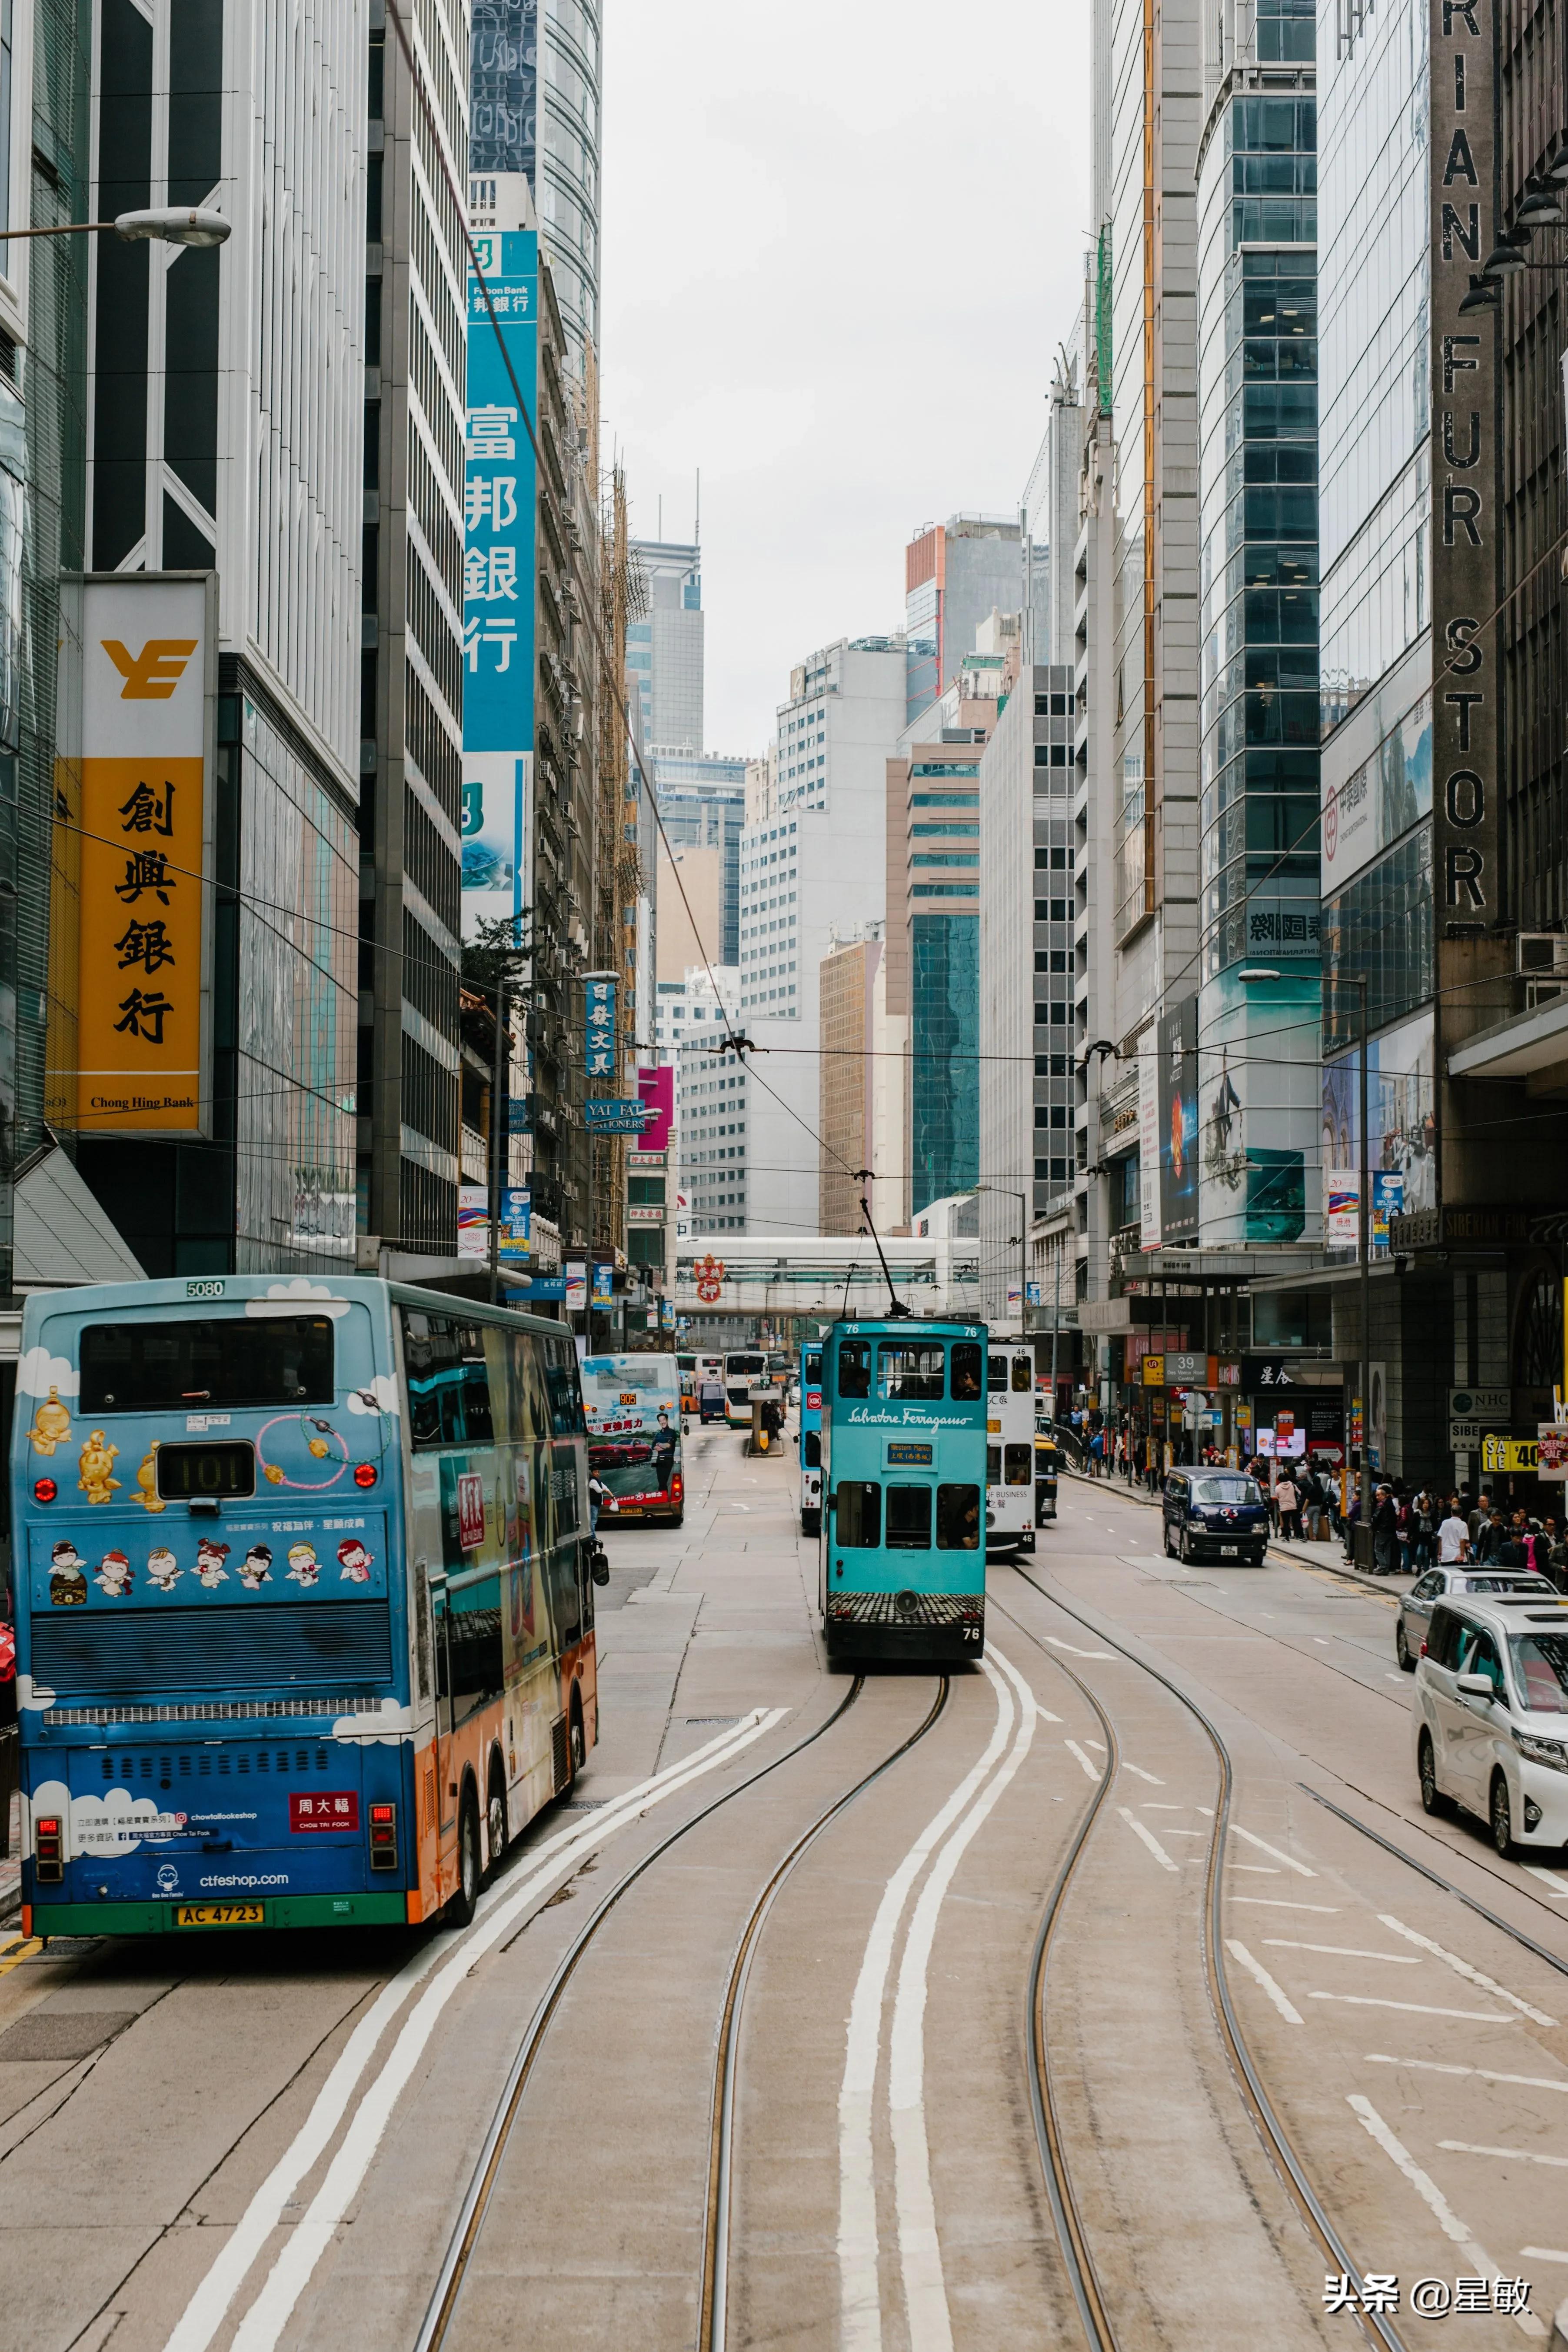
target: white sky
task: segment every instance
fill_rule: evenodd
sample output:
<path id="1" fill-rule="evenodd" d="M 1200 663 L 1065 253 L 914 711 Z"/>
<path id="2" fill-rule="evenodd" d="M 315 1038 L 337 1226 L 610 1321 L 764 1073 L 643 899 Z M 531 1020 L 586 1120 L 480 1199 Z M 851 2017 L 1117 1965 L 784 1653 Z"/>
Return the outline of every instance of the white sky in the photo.
<path id="1" fill-rule="evenodd" d="M 701 469 L 707 750 L 763 751 L 793 663 L 834 638 L 902 625 L 904 546 L 916 526 L 963 509 L 1015 512 L 1045 425 L 1051 354 L 1074 318 L 1089 214 L 1089 10 L 1057 0 L 997 0 L 966 10 L 928 0 L 798 0 L 783 11 L 752 0 L 608 0 L 605 35 L 602 373 L 605 458 L 617 446 L 626 464 L 634 533 L 654 537 L 661 495 L 666 536 L 690 535 L 695 469 Z"/>

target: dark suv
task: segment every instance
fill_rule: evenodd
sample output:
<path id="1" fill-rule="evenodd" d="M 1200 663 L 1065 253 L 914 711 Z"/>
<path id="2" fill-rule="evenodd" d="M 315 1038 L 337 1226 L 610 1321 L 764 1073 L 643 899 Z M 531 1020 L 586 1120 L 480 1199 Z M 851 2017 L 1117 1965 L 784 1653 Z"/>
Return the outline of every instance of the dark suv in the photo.
<path id="1" fill-rule="evenodd" d="M 1221 1469 L 1193 1468 L 1173 1471 L 1166 1476 L 1163 1506 L 1164 1553 L 1189 1562 L 1205 1558 L 1242 1560 L 1261 1566 L 1270 1526 L 1267 1506 L 1256 1480 L 1243 1473 Z"/>

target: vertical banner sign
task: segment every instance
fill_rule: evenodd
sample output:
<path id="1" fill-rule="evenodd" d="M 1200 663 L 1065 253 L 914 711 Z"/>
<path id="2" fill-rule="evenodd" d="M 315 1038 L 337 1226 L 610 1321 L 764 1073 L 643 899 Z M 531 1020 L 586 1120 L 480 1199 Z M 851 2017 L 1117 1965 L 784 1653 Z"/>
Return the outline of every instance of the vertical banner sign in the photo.
<path id="1" fill-rule="evenodd" d="M 538 280 L 537 232 L 521 226 L 527 215 L 527 179 L 512 173 L 472 182 L 473 244 L 483 279 L 468 272 L 465 489 L 463 772 L 461 809 L 463 934 L 471 940 L 485 920 L 518 917 L 525 900 L 527 831 L 534 740 L 536 479 L 533 455 L 518 394 L 531 420 L 537 417 Z"/>
<path id="2" fill-rule="evenodd" d="M 1474 938 L 1492 929 L 1500 916 L 1498 838 L 1499 639 L 1489 618 L 1498 604 L 1500 525 L 1496 407 L 1497 312 L 1484 309 L 1461 318 L 1459 306 L 1494 243 L 1494 0 L 1431 0 L 1431 189 L 1434 702 L 1434 887 L 1438 940 Z"/>
<path id="3" fill-rule="evenodd" d="M 1158 1246 L 1162 1239 L 1160 1179 L 1161 1165 L 1160 1073 L 1157 1028 L 1151 1027 L 1140 1034 L 1138 1052 L 1139 1071 L 1140 1201 L 1141 1247 L 1146 1250 Z"/>
<path id="4" fill-rule="evenodd" d="M 1196 1240 L 1199 1216 L 1197 999 L 1194 994 L 1161 1015 L 1158 1023 L 1161 1200 L 1160 1222 L 1163 1239 L 1167 1243 Z"/>
<path id="5" fill-rule="evenodd" d="M 75 1095 L 78 1130 L 103 1135 L 205 1134 L 210 1132 L 211 990 L 211 796 L 209 786 L 215 718 L 210 587 L 206 579 L 132 574 L 86 582 L 83 597 L 79 957 Z M 59 1073 L 60 1097 L 70 1098 L 70 1074 Z"/>
<path id="6" fill-rule="evenodd" d="M 616 982 L 595 979 L 584 982 L 585 1023 L 585 1075 L 590 1080 L 614 1076 L 616 1065 Z"/>

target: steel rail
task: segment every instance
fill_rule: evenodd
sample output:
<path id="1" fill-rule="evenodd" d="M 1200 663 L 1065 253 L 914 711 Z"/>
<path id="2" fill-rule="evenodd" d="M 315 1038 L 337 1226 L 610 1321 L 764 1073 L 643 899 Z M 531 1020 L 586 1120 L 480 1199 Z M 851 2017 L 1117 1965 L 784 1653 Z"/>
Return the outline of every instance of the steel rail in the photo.
<path id="1" fill-rule="evenodd" d="M 727 2303 L 734 2114 L 739 2069 L 740 2024 L 753 1959 L 768 1916 L 786 1881 L 812 1845 L 837 1818 L 931 1730 L 943 1710 L 950 1692 L 950 1677 L 942 1675 L 930 1711 L 921 1724 L 856 1784 L 837 1797 L 798 1839 L 780 1863 L 752 1911 L 737 1948 L 722 2011 L 714 2082 L 699 2345 L 701 2352 L 723 2352 L 727 2342 Z"/>
<path id="2" fill-rule="evenodd" d="M 1232 1999 L 1225 1961 L 1221 1920 L 1223 1864 L 1235 1775 L 1228 1747 L 1208 1714 L 1174 1680 L 1015 1564 L 1016 1573 L 1052 1606 L 1090 1633 L 1168 1691 L 1204 1729 L 1218 1768 L 1218 1788 L 1206 1863 L 1204 1955 L 1211 2001 L 1242 2097 L 1267 2152 L 1310 2231 L 1339 2273 L 1349 2275 L 1360 2294 L 1365 2282 L 1314 2189 L 1268 2097 L 1241 2028 Z M 1406 2352 L 1402 2339 L 1383 2313 L 1363 2308 L 1356 2314 L 1365 2332 L 1387 2352 Z M 1064 1667 L 1075 1683 L 1080 1678 Z"/>

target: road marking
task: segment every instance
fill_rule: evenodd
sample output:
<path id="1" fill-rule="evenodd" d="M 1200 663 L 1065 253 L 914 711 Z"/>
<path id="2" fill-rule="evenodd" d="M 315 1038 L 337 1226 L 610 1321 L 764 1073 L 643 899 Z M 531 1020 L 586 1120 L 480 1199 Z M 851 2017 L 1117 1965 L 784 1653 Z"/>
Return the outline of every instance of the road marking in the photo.
<path id="1" fill-rule="evenodd" d="M 1101 1740 L 1086 1737 L 1084 1744 L 1099 1750 L 1102 1753 L 1107 1753 L 1106 1744 Z"/>
<path id="2" fill-rule="evenodd" d="M 1526 1864 L 1521 1865 L 1528 1873 L 1548 1886 L 1553 1895 L 1559 1899 L 1568 1899 L 1568 1879 L 1538 1865 Z"/>
<path id="3" fill-rule="evenodd" d="M 1403 1672 L 1385 1671 L 1385 1678 L 1393 1681 L 1397 1684 L 1402 1683 L 1406 1679 Z"/>
<path id="4" fill-rule="evenodd" d="M 1303 1877 L 1313 1878 L 1319 1874 L 1310 1868 L 1238 1824 L 1232 1822 L 1230 1826 L 1232 1833 L 1261 1851 L 1268 1853 L 1277 1861 Z"/>
<path id="5" fill-rule="evenodd" d="M 1076 1758 L 1090 1779 L 1097 1781 L 1102 1778 L 1102 1769 L 1076 1741 L 1069 1738 L 1063 1743 Z"/>
<path id="6" fill-rule="evenodd" d="M 1439 2141 L 1438 2146 L 1446 2151 L 1470 2154 L 1507 2160 L 1513 2160 L 1558 2168 L 1568 2168 L 1568 2156 L 1540 2154 L 1516 2149 L 1467 2143 L 1447 2139 Z"/>
<path id="7" fill-rule="evenodd" d="M 1549 2091 L 1568 2095 L 1568 2081 L 1527 2076 L 1521 2074 L 1441 2062 L 1401 2058 L 1382 2053 L 1367 2053 L 1364 2062 L 1402 2066 L 1455 2076 L 1474 2076 L 1511 2085 L 1543 2088 Z"/>
<path id="8" fill-rule="evenodd" d="M 1346 1957 L 1352 1957 L 1399 1965 L 1421 1965 L 1420 1960 L 1413 1956 L 1385 1954 L 1356 1948 L 1344 1948 L 1289 1938 L 1273 1937 L 1264 1939 L 1268 1944 Z"/>
<path id="9" fill-rule="evenodd" d="M 1163 1786 L 1166 1784 L 1163 1780 L 1141 1768 L 1123 1759 L 1123 1768 L 1151 1785 Z"/>
<path id="10" fill-rule="evenodd" d="M 1015 1686 L 1019 1701 L 1018 1726 L 1006 1758 L 941 1848 L 915 1906 L 901 1961 L 889 2037 L 889 2104 L 895 2169 L 895 2195 L 907 2327 L 911 2352 L 952 2352 L 952 2333 L 935 2214 L 924 2096 L 924 2023 L 931 1956 L 938 1917 L 959 1862 L 1025 1759 L 1034 1736 L 1036 1712 L 1031 1690 L 1022 1676 L 993 1644 L 991 1655 Z"/>
<path id="11" fill-rule="evenodd" d="M 1179 1872 L 1179 1865 L 1165 1851 L 1152 1833 L 1128 1808 L 1118 1808 L 1121 1816 L 1134 1833 L 1166 1870 L 1174 1873 Z"/>
<path id="12" fill-rule="evenodd" d="M 1475 2021 L 1510 2023 L 1514 2021 L 1511 2017 L 1492 2012 L 1470 2012 L 1426 2004 L 1403 2001 L 1384 1998 L 1315 1990 L 1307 1996 L 1312 2000 L 1334 2001 L 1349 2005 L 1373 2006 L 1403 2011 Z"/>
<path id="13" fill-rule="evenodd" d="M 1321 1646 L 1330 1646 L 1331 1644 L 1327 1637 L 1314 1636 L 1312 1638 L 1315 1643 Z"/>
<path id="14" fill-rule="evenodd" d="M 1276 1875 L 1280 1874 L 1278 1869 L 1271 1865 L 1252 1865 L 1235 1864 L 1230 1864 L 1227 1868 L 1232 1872 L 1244 1872 L 1249 1874 L 1264 1874 Z"/>
<path id="15" fill-rule="evenodd" d="M 321 2189 L 305 2216 L 292 2229 L 234 2342 L 248 2352 L 274 2345 L 375 2149 L 395 2100 L 445 2004 L 485 1951 L 503 1937 L 539 1891 L 601 1846 L 612 1832 L 731 1758 L 784 1718 L 787 1709 L 754 1710 L 742 1723 L 604 1807 L 591 1820 L 558 1832 L 536 1849 L 521 1879 L 489 1888 L 469 1929 L 440 1932 L 385 1985 L 345 2044 L 294 2139 L 251 2199 L 241 2219 L 187 2303 L 163 2352 L 205 2352 L 296 2189 L 324 2152 L 343 2117 L 355 2085 L 369 2065 L 383 2032 L 420 1979 L 436 1970 L 359 2106 Z"/>
<path id="16" fill-rule="evenodd" d="M 15 1948 L 7 1948 L 8 1956 L 0 1961 L 0 1978 L 8 1973 L 43 1948 L 43 1938 L 31 1937 L 23 1940 Z"/>
<path id="17" fill-rule="evenodd" d="M 1236 1903 L 1258 1907 L 1280 1907 L 1294 1910 L 1338 1916 L 1339 1907 L 1294 1901 L 1285 1898 L 1266 1898 L 1237 1896 L 1231 1899 Z"/>
<path id="18" fill-rule="evenodd" d="M 1459 2248 L 1471 2270 L 1494 2280 L 1501 2274 L 1499 2269 L 1475 2240 L 1468 2225 L 1457 2216 L 1431 2178 L 1417 2164 L 1368 2100 L 1360 2095 L 1349 2095 L 1347 2102 L 1370 2137 L 1390 2158 L 1427 2206 L 1447 2237 Z M 1516 2323 L 1526 2335 L 1544 2339 L 1547 2328 L 1532 2314 L 1514 2314 Z"/>
<path id="19" fill-rule="evenodd" d="M 1555 2021 L 1474 1967 L 1429 1938 L 1404 1924 L 1391 1915 L 1378 1915 L 1382 1924 L 1442 1960 L 1462 1978 L 1506 2002 L 1536 2023 L 1548 2028 L 1554 2026 Z"/>
<path id="20" fill-rule="evenodd" d="M 1047 1636 L 1046 1641 L 1049 1645 L 1072 1655 L 1086 1659 L 1114 1660 L 1115 1654 L 1093 1650 L 1083 1650 L 1056 1637 Z"/>
<path id="21" fill-rule="evenodd" d="M 839 2264 L 840 2335 L 845 2352 L 881 2352 L 879 2252 L 872 2122 L 883 2010 L 895 1935 L 913 1883 L 931 1853 L 982 1786 L 1003 1752 L 1014 1711 L 1007 1687 L 983 1659 L 996 1693 L 997 1715 L 987 1746 L 917 1838 L 889 1879 L 873 1921 L 852 1998 L 847 2031 L 845 2065 L 838 2099 L 839 2205 L 837 2245 Z"/>
<path id="22" fill-rule="evenodd" d="M 1305 2021 L 1275 1979 L 1242 1944 L 1235 1939 L 1226 1938 L 1226 1949 L 1252 1975 L 1287 2022 L 1300 2026 Z"/>
<path id="23" fill-rule="evenodd" d="M 1560 2263 L 1568 2263 L 1568 2252 L 1535 2246 L 1525 2246 L 1520 2250 L 1521 2258 L 1539 2260 Z"/>

